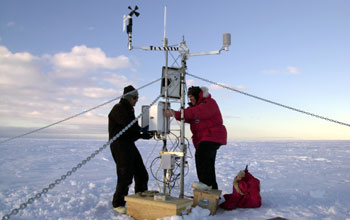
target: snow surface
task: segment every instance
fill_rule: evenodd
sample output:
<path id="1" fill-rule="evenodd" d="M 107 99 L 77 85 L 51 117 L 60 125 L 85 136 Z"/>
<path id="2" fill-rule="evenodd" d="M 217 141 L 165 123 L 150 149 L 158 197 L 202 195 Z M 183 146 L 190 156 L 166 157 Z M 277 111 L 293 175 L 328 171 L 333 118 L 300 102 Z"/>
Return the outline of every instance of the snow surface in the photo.
<path id="1" fill-rule="evenodd" d="M 164 220 L 178 220 L 182 219 L 193 220 L 267 219 L 279 216 L 290 219 L 350 219 L 350 141 L 282 141 L 277 142 L 230 142 L 227 146 L 223 146 L 218 150 L 216 165 L 217 179 L 219 186 L 223 193 L 232 193 L 232 183 L 236 174 L 248 164 L 250 172 L 261 181 L 262 207 L 254 209 L 236 209 L 232 211 L 219 210 L 215 216 L 208 216 L 209 211 L 198 207 L 193 209 L 192 213 L 183 217 L 173 216 L 164 218 Z M 4 216 L 66 173 L 105 143 L 100 140 L 75 140 L 19 139 L 0 145 L 0 217 Z M 26 208 L 10 219 L 104 219 L 133 220 L 128 216 L 115 213 L 112 208 L 111 201 L 117 180 L 115 172 L 115 165 L 108 147 L 76 172 Z M 148 167 L 162 147 L 154 141 L 142 141 L 136 143 Z M 192 195 L 191 183 L 197 180 L 193 158 L 189 162 L 190 169 L 185 179 L 185 195 Z M 150 173 L 149 189 L 158 190 L 157 184 Z M 128 193 L 134 193 L 132 184 Z M 178 191 L 174 190 L 173 195 L 178 196 Z"/>

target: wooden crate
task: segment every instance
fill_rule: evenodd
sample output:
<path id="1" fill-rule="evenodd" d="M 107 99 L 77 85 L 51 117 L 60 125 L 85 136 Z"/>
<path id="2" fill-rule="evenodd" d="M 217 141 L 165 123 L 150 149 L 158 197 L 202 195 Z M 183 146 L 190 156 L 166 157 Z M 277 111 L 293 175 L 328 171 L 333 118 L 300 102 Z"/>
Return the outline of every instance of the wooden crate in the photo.
<path id="1" fill-rule="evenodd" d="M 209 202 L 207 207 L 202 207 L 209 209 L 211 215 L 215 215 L 217 209 L 220 196 L 222 191 L 220 190 L 212 190 L 202 191 L 194 189 L 193 192 L 194 197 L 193 202 L 193 206 L 195 206 L 200 205 L 200 201 L 204 199 L 207 199 L 208 201 Z"/>
<path id="2" fill-rule="evenodd" d="M 143 219 L 155 220 L 158 218 L 162 218 L 177 215 L 181 216 L 184 209 L 188 206 L 192 205 L 193 201 L 189 199 L 182 199 L 170 197 L 165 201 L 156 200 L 152 197 L 142 197 L 138 195 L 132 195 L 124 197 L 127 203 L 127 215 L 131 216 L 136 220 L 145 220 Z"/>

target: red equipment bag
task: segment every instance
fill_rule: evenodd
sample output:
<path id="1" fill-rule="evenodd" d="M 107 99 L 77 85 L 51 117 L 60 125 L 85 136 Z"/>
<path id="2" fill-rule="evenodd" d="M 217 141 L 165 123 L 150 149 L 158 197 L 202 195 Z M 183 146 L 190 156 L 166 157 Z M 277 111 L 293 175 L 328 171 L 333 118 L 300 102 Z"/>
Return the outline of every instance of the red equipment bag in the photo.
<path id="1" fill-rule="evenodd" d="M 248 172 L 248 164 L 244 171 L 240 171 L 234 180 L 233 185 L 233 194 L 224 194 L 225 202 L 221 203 L 220 206 L 222 209 L 232 210 L 236 208 L 256 208 L 261 206 L 260 185 L 260 181 Z"/>

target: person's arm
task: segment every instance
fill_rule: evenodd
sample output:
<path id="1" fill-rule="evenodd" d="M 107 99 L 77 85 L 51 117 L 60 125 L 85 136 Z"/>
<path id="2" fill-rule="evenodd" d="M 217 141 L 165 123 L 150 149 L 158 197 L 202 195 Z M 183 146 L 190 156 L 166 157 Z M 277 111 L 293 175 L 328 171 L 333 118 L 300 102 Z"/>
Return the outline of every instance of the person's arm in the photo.
<path id="1" fill-rule="evenodd" d="M 209 119 L 215 116 L 219 110 L 219 109 L 215 101 L 214 100 L 210 100 L 212 101 L 209 101 L 201 103 L 200 104 L 193 107 L 187 108 L 184 111 L 185 119 L 188 120 L 192 120 L 197 119 L 202 120 Z"/>
<path id="2" fill-rule="evenodd" d="M 132 120 L 132 119 L 126 109 L 122 108 L 117 108 L 114 112 L 113 110 L 109 116 L 115 125 L 115 129 L 114 136 L 118 133 L 129 124 Z M 141 131 L 141 129 L 136 121 L 133 125 L 126 130 L 119 138 L 122 139 L 129 139 L 135 141 L 141 137 L 140 129 Z"/>
<path id="3" fill-rule="evenodd" d="M 169 110 L 164 110 L 164 116 L 167 117 L 175 117 L 175 119 L 179 121 L 180 119 L 181 121 L 181 113 L 180 111 L 176 111 L 171 109 Z M 188 121 L 185 117 L 185 122 L 188 123 L 189 121 L 189 119 Z"/>

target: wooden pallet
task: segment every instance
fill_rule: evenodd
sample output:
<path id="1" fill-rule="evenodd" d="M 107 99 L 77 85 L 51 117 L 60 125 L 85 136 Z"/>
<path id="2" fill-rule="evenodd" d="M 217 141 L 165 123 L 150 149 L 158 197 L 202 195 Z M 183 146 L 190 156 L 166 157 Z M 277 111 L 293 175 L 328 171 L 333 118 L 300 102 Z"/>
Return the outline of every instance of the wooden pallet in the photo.
<path id="1" fill-rule="evenodd" d="M 213 215 L 215 215 L 217 209 L 220 196 L 222 191 L 220 190 L 212 190 L 202 191 L 194 189 L 193 192 L 194 198 L 193 202 L 193 206 L 197 206 L 198 205 L 202 207 L 202 208 L 206 208 L 210 210 L 210 214 Z M 207 203 L 204 207 L 201 203 L 202 200 L 206 200 Z"/>
<path id="2" fill-rule="evenodd" d="M 158 218 L 162 218 L 177 215 L 181 216 L 183 210 L 187 207 L 192 205 L 193 201 L 189 199 L 181 199 L 172 197 L 166 198 L 168 199 L 164 201 L 158 200 L 154 200 L 154 196 L 148 196 L 144 197 L 137 195 L 132 195 L 124 197 L 127 203 L 127 215 L 131 216 L 136 220 L 145 220 L 143 219 L 155 220 Z"/>

